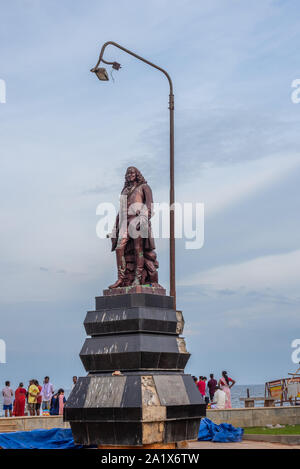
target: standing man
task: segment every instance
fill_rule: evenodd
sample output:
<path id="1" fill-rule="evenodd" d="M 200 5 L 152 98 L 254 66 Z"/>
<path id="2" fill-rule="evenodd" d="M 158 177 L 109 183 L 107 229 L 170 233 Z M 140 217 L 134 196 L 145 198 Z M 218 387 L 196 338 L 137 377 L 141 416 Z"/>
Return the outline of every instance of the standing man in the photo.
<path id="1" fill-rule="evenodd" d="M 35 385 L 37 386 L 39 390 L 39 394 L 37 395 L 36 410 L 36 415 L 39 416 L 40 414 L 40 410 L 42 401 L 42 397 L 41 390 L 42 392 L 42 387 L 36 379 L 35 381 Z"/>
<path id="2" fill-rule="evenodd" d="M 209 393 L 210 401 L 213 402 L 214 396 L 218 382 L 217 384 L 217 380 L 214 379 L 214 374 L 210 374 L 210 379 L 207 384 L 209 391 Z"/>
<path id="3" fill-rule="evenodd" d="M 199 376 L 199 380 L 197 384 L 198 389 L 200 393 L 203 397 L 204 399 L 205 397 L 205 381 L 203 376 Z"/>
<path id="4" fill-rule="evenodd" d="M 73 376 L 73 380 L 72 391 L 75 386 L 77 382 L 77 376 Z"/>
<path id="5" fill-rule="evenodd" d="M 39 393 L 39 389 L 37 385 L 36 384 L 36 380 L 33 379 L 29 381 L 30 385 L 28 389 L 28 406 L 30 414 L 30 416 L 35 416 L 36 411 L 37 397 Z"/>
<path id="6" fill-rule="evenodd" d="M 54 389 L 52 384 L 50 383 L 50 379 L 47 375 L 44 379 L 42 390 L 41 392 L 42 396 L 42 410 L 46 410 L 50 411 L 51 404 L 51 400 L 54 393 Z"/>
<path id="7" fill-rule="evenodd" d="M 6 381 L 5 384 L 5 386 L 2 391 L 3 399 L 3 409 L 5 412 L 5 417 L 8 417 L 8 412 L 9 414 L 9 416 L 12 417 L 12 411 L 13 395 L 14 395 L 13 391 L 10 387 L 10 381 Z"/>

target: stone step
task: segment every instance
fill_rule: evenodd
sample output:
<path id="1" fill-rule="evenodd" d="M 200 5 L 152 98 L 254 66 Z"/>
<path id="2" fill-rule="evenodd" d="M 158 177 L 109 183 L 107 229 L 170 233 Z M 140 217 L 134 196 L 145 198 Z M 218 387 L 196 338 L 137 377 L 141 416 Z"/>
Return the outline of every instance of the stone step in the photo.
<path id="1" fill-rule="evenodd" d="M 111 308 L 143 306 L 148 306 L 158 308 L 162 308 L 173 309 L 174 301 L 173 297 L 169 296 L 152 294 L 148 293 L 134 293 L 130 294 L 125 294 L 110 296 L 100 296 L 95 298 L 96 305 L 95 309 L 99 310 L 107 308 Z"/>
<path id="2" fill-rule="evenodd" d="M 98 372 L 117 371 L 115 370 L 126 371 L 151 370 L 155 371 L 162 370 L 179 371 L 184 370 L 190 355 L 186 350 L 184 339 L 175 336 L 158 334 L 148 334 L 138 333 L 136 334 L 127 334 L 108 336 L 99 336 L 86 339 L 84 344 L 80 353 L 80 357 L 86 370 L 93 373 Z"/>
<path id="3" fill-rule="evenodd" d="M 17 431 L 17 425 L 15 424 L 5 424 L 7 425 L 1 424 L 0 427 L 0 433 L 4 433 L 13 432 Z"/>
<path id="4" fill-rule="evenodd" d="M 177 335 L 183 333 L 184 321 L 181 311 L 176 311 L 173 309 L 143 306 L 128 307 L 124 306 L 116 308 L 105 308 L 100 310 L 87 312 L 84 325 L 87 335 L 95 336 L 111 334 L 115 334 L 135 332 L 150 332 Z"/>

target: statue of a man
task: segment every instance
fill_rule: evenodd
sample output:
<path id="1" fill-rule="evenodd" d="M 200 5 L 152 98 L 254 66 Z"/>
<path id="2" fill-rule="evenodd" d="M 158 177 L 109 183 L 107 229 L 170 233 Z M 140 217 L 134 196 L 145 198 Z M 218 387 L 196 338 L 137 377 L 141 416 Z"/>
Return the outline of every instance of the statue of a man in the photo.
<path id="1" fill-rule="evenodd" d="M 116 250 L 116 255 L 118 275 L 117 281 L 109 287 L 111 289 L 120 287 L 133 285 L 134 286 L 149 283 L 153 286 L 158 286 L 158 277 L 157 273 L 158 263 L 156 259 L 155 245 L 151 229 L 152 205 L 153 201 L 151 189 L 139 170 L 134 167 L 129 167 L 126 172 L 125 177 L 125 182 L 120 199 L 120 209 L 116 221 L 112 237 L 112 251 Z"/>

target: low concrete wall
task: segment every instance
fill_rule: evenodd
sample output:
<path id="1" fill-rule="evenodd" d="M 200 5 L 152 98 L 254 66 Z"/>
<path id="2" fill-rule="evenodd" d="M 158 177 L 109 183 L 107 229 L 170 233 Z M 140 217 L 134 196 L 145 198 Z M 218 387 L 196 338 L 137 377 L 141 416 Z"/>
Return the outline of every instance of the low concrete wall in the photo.
<path id="1" fill-rule="evenodd" d="M 272 424 L 291 425 L 300 424 L 300 406 L 287 406 L 285 407 L 272 407 L 264 408 L 266 407 L 245 408 L 221 410 L 207 410 L 207 417 L 215 423 L 217 424 L 224 423 L 229 423 L 234 426 L 243 427 L 255 427 L 264 426 L 268 424 Z"/>
<path id="2" fill-rule="evenodd" d="M 207 417 L 216 424 L 225 423 L 229 423 L 234 426 L 243 427 L 249 427 L 264 426 L 268 424 L 272 424 L 291 425 L 300 424 L 300 406 L 291 406 L 287 407 L 272 407 L 266 408 L 262 407 L 233 409 L 225 410 L 207 410 Z M 36 417 L 22 417 L 0 418 L 0 432 L 23 431 L 28 431 L 36 429 L 66 428 L 70 428 L 69 422 L 63 422 L 62 416 Z"/>
<path id="3" fill-rule="evenodd" d="M 17 431 L 28 431 L 38 429 L 66 428 L 70 428 L 70 427 L 68 422 L 63 422 L 62 416 L 45 416 L 43 417 L 39 416 L 20 417 L 4 418 L 0 418 L 0 433 L 6 432 Z"/>

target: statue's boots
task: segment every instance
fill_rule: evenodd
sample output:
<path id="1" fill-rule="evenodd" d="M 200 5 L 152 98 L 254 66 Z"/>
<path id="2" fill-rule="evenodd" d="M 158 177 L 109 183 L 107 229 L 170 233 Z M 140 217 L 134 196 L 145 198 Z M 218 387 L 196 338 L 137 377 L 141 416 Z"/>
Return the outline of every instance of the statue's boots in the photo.
<path id="1" fill-rule="evenodd" d="M 140 251 L 136 253 L 136 265 L 135 278 L 132 284 L 132 286 L 142 285 L 142 275 L 144 267 L 144 258 L 143 253 L 144 252 Z"/>
<path id="2" fill-rule="evenodd" d="M 124 279 L 120 278 L 120 277 L 119 275 L 117 281 L 113 284 L 109 286 L 109 289 L 112 289 L 117 288 L 123 286 L 124 282 Z"/>
<path id="3" fill-rule="evenodd" d="M 116 288 L 124 286 L 125 278 L 126 265 L 125 258 L 122 252 L 120 252 L 117 248 L 116 252 L 117 262 L 118 273 L 118 277 L 117 281 L 113 284 L 109 286 L 109 290 L 110 289 Z"/>

